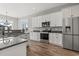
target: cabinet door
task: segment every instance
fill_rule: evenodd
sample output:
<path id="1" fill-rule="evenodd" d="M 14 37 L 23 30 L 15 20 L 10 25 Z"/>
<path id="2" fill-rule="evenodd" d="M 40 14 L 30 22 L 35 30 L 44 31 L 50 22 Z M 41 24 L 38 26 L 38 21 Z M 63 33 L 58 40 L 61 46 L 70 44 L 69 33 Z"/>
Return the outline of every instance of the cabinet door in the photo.
<path id="1" fill-rule="evenodd" d="M 35 27 L 38 27 L 37 21 L 38 22 L 37 18 L 36 16 L 34 21 L 35 23 Z"/>
<path id="2" fill-rule="evenodd" d="M 79 36 L 72 36 L 74 37 L 73 44 L 73 50 L 75 50 L 79 51 Z"/>
<path id="3" fill-rule="evenodd" d="M 42 27 L 43 18 L 44 17 L 40 16 L 40 27 Z"/>
<path id="4" fill-rule="evenodd" d="M 58 37 L 57 33 L 53 33 L 53 37 L 54 39 L 53 40 L 54 44 L 58 45 Z"/>
<path id="5" fill-rule="evenodd" d="M 46 14 L 48 15 L 45 15 L 45 21 L 50 21 L 50 14 Z"/>
<path id="6" fill-rule="evenodd" d="M 67 8 L 66 8 L 62 10 L 63 14 L 63 16 L 64 18 L 71 17 L 71 11 L 72 13 L 71 8 L 71 7 Z"/>
<path id="7" fill-rule="evenodd" d="M 53 37 L 52 39 L 52 33 L 50 33 L 49 36 L 49 43 L 53 43 L 52 42 Z"/>
<path id="8" fill-rule="evenodd" d="M 37 41 L 40 41 L 40 34 L 41 33 L 37 32 Z"/>
<path id="9" fill-rule="evenodd" d="M 36 33 L 32 32 L 31 32 L 30 35 L 30 39 L 32 40 L 36 40 L 36 36 L 37 38 Z"/>
<path id="10" fill-rule="evenodd" d="M 62 19 L 64 20 L 64 22 L 65 26 L 69 26 L 69 19 L 67 18 Z"/>
<path id="11" fill-rule="evenodd" d="M 40 33 L 36 32 L 33 32 L 32 37 L 33 35 L 32 40 L 36 41 L 40 41 Z"/>
<path id="12" fill-rule="evenodd" d="M 63 47 L 68 49 L 72 49 L 72 35 L 62 35 L 64 36 L 63 39 Z"/>
<path id="13" fill-rule="evenodd" d="M 54 13 L 50 15 L 50 26 L 55 26 L 55 18 Z"/>
<path id="14" fill-rule="evenodd" d="M 32 19 L 32 27 L 36 27 L 36 18 L 34 16 Z"/>
<path id="15" fill-rule="evenodd" d="M 37 41 L 37 32 L 33 32 L 34 36 L 34 40 Z"/>
<path id="16" fill-rule="evenodd" d="M 56 12 L 55 15 L 55 25 L 58 26 L 62 26 L 62 12 Z"/>
<path id="17" fill-rule="evenodd" d="M 79 16 L 79 5 L 78 5 L 71 7 L 72 9 L 72 15 L 75 17 Z"/>
<path id="18" fill-rule="evenodd" d="M 36 19 L 36 27 L 41 27 L 40 24 L 41 20 L 40 22 L 40 19 L 39 15 Z"/>
<path id="19" fill-rule="evenodd" d="M 32 20 L 32 27 L 39 27 L 38 17 L 33 17 Z"/>
<path id="20" fill-rule="evenodd" d="M 38 23 L 37 21 L 38 27 L 41 27 L 40 22 L 40 17 L 38 15 Z"/>
<path id="21" fill-rule="evenodd" d="M 34 24 L 34 18 L 32 18 L 32 25 L 31 25 L 33 28 Z"/>
<path id="22" fill-rule="evenodd" d="M 55 41 L 56 45 L 59 45 L 60 46 L 62 40 L 60 34 L 59 33 L 55 33 Z"/>
<path id="23" fill-rule="evenodd" d="M 58 42 L 59 46 L 63 46 L 62 41 L 62 34 L 58 33 Z"/>
<path id="24" fill-rule="evenodd" d="M 33 31 L 32 34 L 32 40 L 35 40 L 35 35 Z"/>
<path id="25" fill-rule="evenodd" d="M 38 20 L 36 16 L 34 22 L 34 27 L 38 27 Z"/>
<path id="26" fill-rule="evenodd" d="M 39 27 L 42 27 L 42 22 L 44 22 L 44 17 L 43 16 L 39 16 Z"/>
<path id="27" fill-rule="evenodd" d="M 49 36 L 49 42 L 53 44 L 55 44 L 55 35 L 52 33 L 50 33 Z"/>
<path id="28" fill-rule="evenodd" d="M 34 39 L 33 38 L 33 32 L 30 32 L 30 40 Z"/>
<path id="29" fill-rule="evenodd" d="M 58 11 L 60 12 L 57 12 L 50 14 L 49 20 L 51 21 L 51 26 L 62 26 L 62 19 L 63 15 L 62 17 L 62 12 Z"/>

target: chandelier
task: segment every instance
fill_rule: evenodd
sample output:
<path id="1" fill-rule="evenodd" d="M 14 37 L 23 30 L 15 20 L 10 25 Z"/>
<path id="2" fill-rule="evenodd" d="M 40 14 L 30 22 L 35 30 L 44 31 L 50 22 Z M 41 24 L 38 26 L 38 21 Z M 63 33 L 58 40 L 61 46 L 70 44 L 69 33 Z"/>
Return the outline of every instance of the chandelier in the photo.
<path id="1" fill-rule="evenodd" d="M 3 18 L 3 20 L 0 24 L 2 26 L 8 27 L 12 25 L 13 24 L 9 23 L 7 17 L 8 17 L 7 14 L 8 13 L 6 8 L 6 12 L 5 21 L 5 23 Z M 4 16 L 3 15 L 3 17 L 4 17 Z"/>
<path id="2" fill-rule="evenodd" d="M 8 44 L 10 42 L 10 38 L 9 40 L 8 37 L 5 38 L 5 27 L 9 28 L 10 24 L 7 19 L 7 13 L 8 13 L 6 8 L 6 17 L 5 15 L 6 19 L 4 23 L 3 24 L 3 28 L 4 30 L 2 30 L 3 35 L 2 33 L 3 37 L 3 42 L 4 44 Z M 7 35 L 9 34 L 8 32 Z M 8 29 L 7 31 L 9 31 Z"/>

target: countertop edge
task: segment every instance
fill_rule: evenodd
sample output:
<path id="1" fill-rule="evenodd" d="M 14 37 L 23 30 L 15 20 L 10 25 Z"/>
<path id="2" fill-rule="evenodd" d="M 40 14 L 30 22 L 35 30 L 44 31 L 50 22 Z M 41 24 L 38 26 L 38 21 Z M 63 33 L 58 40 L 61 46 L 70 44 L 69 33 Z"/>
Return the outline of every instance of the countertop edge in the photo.
<path id="1" fill-rule="evenodd" d="M 27 40 L 22 42 L 21 42 L 8 46 L 1 48 L 0 49 L 1 50 L 7 49 L 7 48 L 15 46 L 21 44 L 25 42 L 27 42 Z"/>

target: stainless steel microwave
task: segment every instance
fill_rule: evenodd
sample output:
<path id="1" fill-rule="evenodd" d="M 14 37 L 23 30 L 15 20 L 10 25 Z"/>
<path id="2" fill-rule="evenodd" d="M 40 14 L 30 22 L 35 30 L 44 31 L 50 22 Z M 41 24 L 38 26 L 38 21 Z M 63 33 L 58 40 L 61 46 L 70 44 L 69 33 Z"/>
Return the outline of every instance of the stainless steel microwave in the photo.
<path id="1" fill-rule="evenodd" d="M 47 22 L 42 22 L 42 27 L 50 27 L 50 22 L 49 21 Z"/>

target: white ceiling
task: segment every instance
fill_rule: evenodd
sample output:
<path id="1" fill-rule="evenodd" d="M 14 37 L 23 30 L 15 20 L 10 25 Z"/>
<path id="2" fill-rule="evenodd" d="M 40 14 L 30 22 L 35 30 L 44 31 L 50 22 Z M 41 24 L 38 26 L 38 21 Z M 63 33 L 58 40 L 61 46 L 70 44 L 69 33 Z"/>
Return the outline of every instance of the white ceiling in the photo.
<path id="1" fill-rule="evenodd" d="M 58 6 L 66 4 L 64 3 L 0 3 L 0 14 L 6 15 L 6 8 L 8 13 L 7 14 L 8 16 L 17 17 L 21 17 L 30 15 L 44 10 L 52 8 Z"/>

